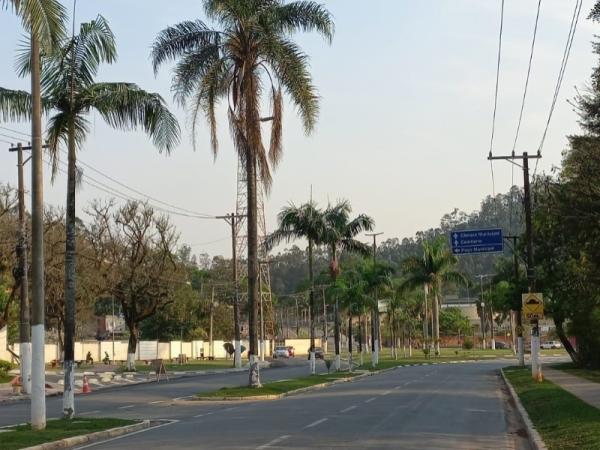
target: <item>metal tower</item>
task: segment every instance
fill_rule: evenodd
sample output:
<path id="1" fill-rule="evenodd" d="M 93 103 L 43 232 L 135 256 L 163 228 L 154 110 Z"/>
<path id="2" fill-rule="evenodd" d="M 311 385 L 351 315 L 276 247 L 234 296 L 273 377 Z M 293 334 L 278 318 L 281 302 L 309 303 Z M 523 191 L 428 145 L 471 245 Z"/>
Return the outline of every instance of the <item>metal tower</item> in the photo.
<path id="1" fill-rule="evenodd" d="M 272 340 L 270 345 L 274 345 L 275 334 L 274 311 L 272 300 L 268 255 L 263 245 L 267 232 L 264 208 L 265 191 L 260 176 L 257 180 L 258 241 L 259 245 L 258 253 L 259 259 L 259 291 L 260 295 L 258 333 L 262 334 L 260 328 L 260 315 L 263 314 L 264 338 Z M 235 233 L 239 282 L 241 287 L 247 283 L 247 179 L 244 161 L 238 159 L 236 213 L 239 218 L 236 223 Z M 240 296 L 241 303 L 247 300 L 247 293 L 242 292 Z"/>

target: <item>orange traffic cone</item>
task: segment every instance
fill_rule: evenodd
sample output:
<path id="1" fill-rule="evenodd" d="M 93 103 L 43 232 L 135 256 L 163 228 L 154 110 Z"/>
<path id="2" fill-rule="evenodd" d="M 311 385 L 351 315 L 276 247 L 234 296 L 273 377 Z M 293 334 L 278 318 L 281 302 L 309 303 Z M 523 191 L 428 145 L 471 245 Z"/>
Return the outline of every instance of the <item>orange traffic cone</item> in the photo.
<path id="1" fill-rule="evenodd" d="M 86 394 L 91 392 L 91 389 L 86 375 L 84 375 L 83 380 L 83 382 L 82 393 Z"/>

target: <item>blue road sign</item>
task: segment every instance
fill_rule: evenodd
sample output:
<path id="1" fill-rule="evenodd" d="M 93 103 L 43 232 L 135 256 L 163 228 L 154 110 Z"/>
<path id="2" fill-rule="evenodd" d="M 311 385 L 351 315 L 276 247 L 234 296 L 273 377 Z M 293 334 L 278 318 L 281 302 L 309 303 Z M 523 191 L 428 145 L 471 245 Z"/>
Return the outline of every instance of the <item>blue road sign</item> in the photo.
<path id="1" fill-rule="evenodd" d="M 503 236 L 501 228 L 493 228 L 495 229 L 468 230 L 454 231 L 450 233 L 452 253 L 456 255 L 501 252 L 503 251 Z"/>

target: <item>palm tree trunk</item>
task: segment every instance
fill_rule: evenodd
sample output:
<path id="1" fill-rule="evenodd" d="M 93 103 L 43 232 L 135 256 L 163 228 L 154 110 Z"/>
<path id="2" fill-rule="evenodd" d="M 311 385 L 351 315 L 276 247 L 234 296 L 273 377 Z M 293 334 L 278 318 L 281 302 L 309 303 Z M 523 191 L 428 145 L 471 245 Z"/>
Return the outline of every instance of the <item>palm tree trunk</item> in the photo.
<path id="1" fill-rule="evenodd" d="M 67 185 L 66 230 L 65 263 L 65 332 L 64 355 L 64 380 L 63 403 L 63 418 L 73 419 L 75 413 L 74 396 L 74 350 L 75 316 L 76 276 L 76 246 L 75 225 L 76 219 L 75 208 L 76 186 L 76 156 L 75 127 L 72 119 L 69 124 L 68 137 L 68 162 Z"/>
<path id="2" fill-rule="evenodd" d="M 432 304 L 433 324 L 433 334 L 435 350 L 435 356 L 440 356 L 440 341 L 439 318 L 439 305 L 438 294 L 437 289 L 434 295 Z"/>
<path id="3" fill-rule="evenodd" d="M 46 428 L 45 375 L 44 355 L 45 349 L 45 316 L 43 234 L 44 230 L 43 217 L 43 158 L 41 124 L 40 54 L 39 40 L 33 32 L 31 38 L 31 84 L 32 106 L 32 314 L 31 318 L 32 334 L 32 375 L 31 398 L 31 426 L 33 430 L 42 430 Z"/>
<path id="4" fill-rule="evenodd" d="M 316 308 L 314 298 L 314 285 L 313 262 L 313 242 L 309 238 L 308 247 L 309 280 L 310 288 L 309 297 L 310 325 L 309 323 L 310 331 L 310 352 L 309 356 L 310 362 L 310 373 L 314 375 L 316 371 L 315 354 L 315 314 Z"/>
<path id="5" fill-rule="evenodd" d="M 334 335 L 335 357 L 334 366 L 336 371 L 339 371 L 341 366 L 340 355 L 340 326 L 339 307 L 338 300 L 336 296 L 334 307 Z"/>
<path id="6" fill-rule="evenodd" d="M 359 345 L 360 363 L 361 367 L 363 364 L 363 334 L 362 319 L 362 315 L 359 315 L 358 320 L 358 335 L 359 339 L 358 341 Z"/>
<path id="7" fill-rule="evenodd" d="M 352 315 L 350 312 L 348 320 L 348 339 L 349 367 L 349 372 L 352 372 L 353 358 L 352 351 L 353 353 L 352 342 L 353 337 L 352 332 Z"/>

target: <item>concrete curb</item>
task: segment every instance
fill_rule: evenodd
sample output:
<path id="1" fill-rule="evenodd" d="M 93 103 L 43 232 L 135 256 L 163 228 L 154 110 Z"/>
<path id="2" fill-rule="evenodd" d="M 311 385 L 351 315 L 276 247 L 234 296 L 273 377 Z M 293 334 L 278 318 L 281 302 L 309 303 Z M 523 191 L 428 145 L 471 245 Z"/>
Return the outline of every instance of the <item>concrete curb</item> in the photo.
<path id="1" fill-rule="evenodd" d="M 503 380 L 509 391 L 511 397 L 515 403 L 519 414 L 524 424 L 527 431 L 528 439 L 530 445 L 533 450 L 547 450 L 547 448 L 539 433 L 535 428 L 527 412 L 523 406 L 516 392 L 511 384 L 506 377 L 503 369 L 499 369 Z"/>
<path id="2" fill-rule="evenodd" d="M 24 450 L 45 450 L 66 449 L 85 444 L 91 443 L 108 439 L 139 431 L 150 427 L 150 420 L 145 420 L 139 423 L 92 433 L 84 435 L 76 436 L 56 441 L 42 444 L 25 448 Z"/>

